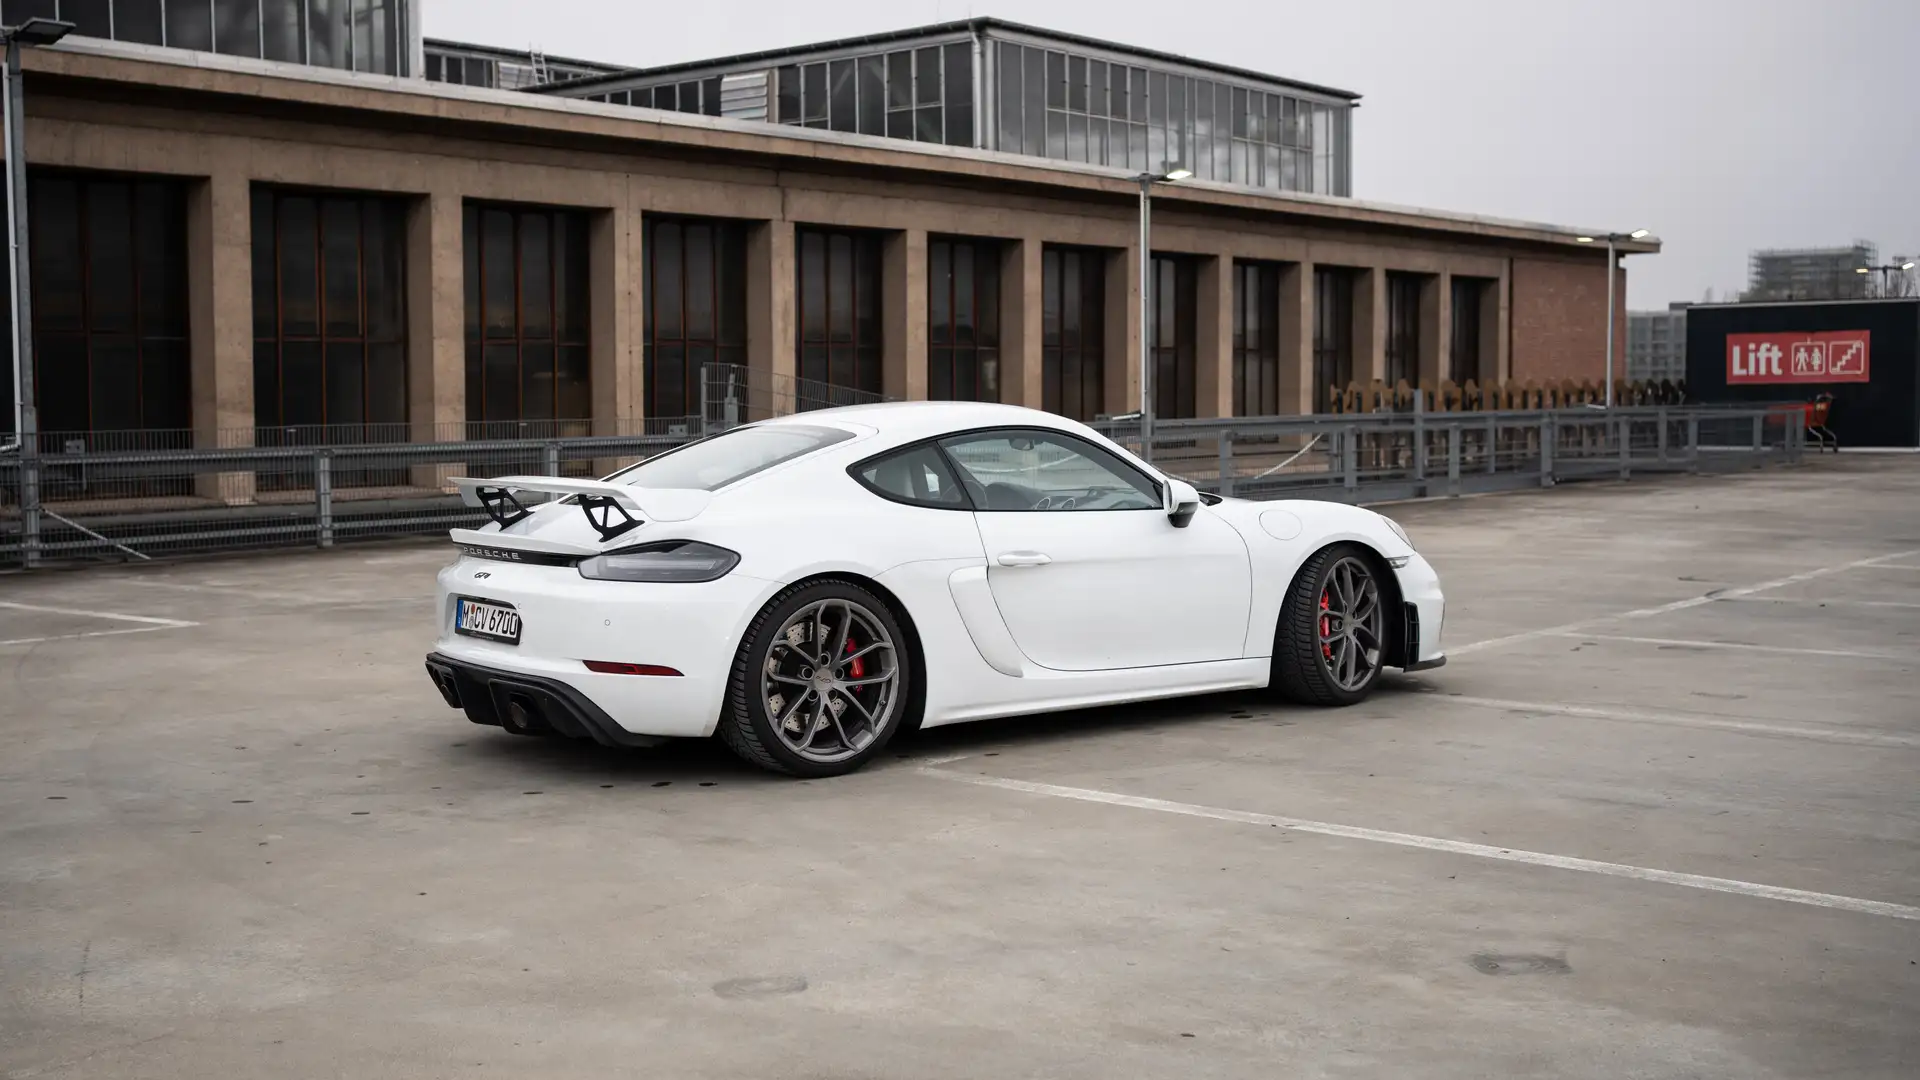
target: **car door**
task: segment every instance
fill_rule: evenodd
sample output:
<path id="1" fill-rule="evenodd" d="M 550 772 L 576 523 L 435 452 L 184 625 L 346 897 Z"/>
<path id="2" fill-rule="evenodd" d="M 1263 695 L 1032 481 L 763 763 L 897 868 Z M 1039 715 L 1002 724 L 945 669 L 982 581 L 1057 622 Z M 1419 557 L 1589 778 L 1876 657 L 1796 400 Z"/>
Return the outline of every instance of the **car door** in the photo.
<path id="1" fill-rule="evenodd" d="M 1249 552 L 1236 530 L 1203 507 L 1184 527 L 1176 527 L 1166 512 L 1158 482 L 1123 458 L 1083 438 L 1050 429 L 1009 428 L 967 433 L 940 441 L 973 501 L 987 565 L 991 595 L 1021 652 L 1037 666 L 1064 671 L 1111 670 L 1234 659 L 1243 656 L 1251 590 Z"/>

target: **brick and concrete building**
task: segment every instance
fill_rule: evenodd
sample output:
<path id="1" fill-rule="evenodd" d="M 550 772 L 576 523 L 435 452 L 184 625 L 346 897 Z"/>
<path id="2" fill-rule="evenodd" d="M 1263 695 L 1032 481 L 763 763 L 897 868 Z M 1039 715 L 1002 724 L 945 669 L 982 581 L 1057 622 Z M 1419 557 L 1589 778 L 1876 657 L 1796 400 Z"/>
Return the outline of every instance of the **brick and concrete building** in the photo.
<path id="1" fill-rule="evenodd" d="M 1665 310 L 1628 312 L 1626 376 L 1631 381 L 1684 381 L 1687 371 L 1686 344 L 1686 312 L 1690 305 L 1685 302 L 1674 302 Z"/>
<path id="2" fill-rule="evenodd" d="M 399 430 L 424 439 L 498 422 L 614 432 L 694 412 L 702 365 L 723 362 L 901 397 L 990 397 L 1086 417 L 1138 408 L 1141 362 L 1136 159 L 1060 160 L 1050 149 L 1052 114 L 1091 121 L 1076 90 L 1021 116 L 1021 151 L 949 141 L 950 113 L 937 140 L 864 133 L 856 55 L 853 132 L 811 122 L 812 63 L 833 88 L 842 49 L 763 59 L 770 114 L 751 120 L 632 104 L 638 84 L 667 85 L 664 75 L 600 75 L 573 90 L 627 94 L 625 103 L 429 80 L 416 21 L 404 0 L 358 1 L 322 42 L 313 13 L 349 5 L 249 0 L 252 21 L 224 17 L 230 0 L 212 0 L 210 23 L 168 21 L 155 35 L 121 18 L 24 54 L 39 428 L 47 433 L 176 428 L 200 443 L 314 428 Z M 1594 378 L 1604 352 L 1606 257 L 1572 228 L 1377 204 L 1293 187 L 1348 184 L 1344 161 L 1319 162 L 1284 130 L 1243 139 L 1229 116 L 1221 171 L 1155 189 L 1154 232 L 1156 407 L 1163 417 L 1305 412 L 1348 382 Z M 1202 144 L 1155 107 L 1152 90 L 1185 71 L 1188 119 L 1201 81 L 1215 105 L 1253 99 L 1255 75 L 1142 52 L 1147 146 Z M 986 43 L 1030 73 L 1114 71 L 1121 48 L 1009 29 Z M 1338 95 L 1269 79 L 1283 122 L 1287 105 Z M 957 74 L 974 51 L 913 43 L 909 66 L 953 56 Z M 982 85 L 1009 75 L 969 76 L 1000 140 L 1011 124 Z M 784 69 L 797 71 L 801 123 L 785 123 Z M 1106 130 L 1132 136 L 1134 104 L 1117 120 L 1109 93 Z M 1348 137 L 1352 99 L 1341 119 L 1307 122 Z M 301 25 L 273 21 L 282 6 L 306 13 Z M 681 83 L 734 77 L 709 66 Z M 1029 155 L 1025 124 L 1049 131 Z"/>

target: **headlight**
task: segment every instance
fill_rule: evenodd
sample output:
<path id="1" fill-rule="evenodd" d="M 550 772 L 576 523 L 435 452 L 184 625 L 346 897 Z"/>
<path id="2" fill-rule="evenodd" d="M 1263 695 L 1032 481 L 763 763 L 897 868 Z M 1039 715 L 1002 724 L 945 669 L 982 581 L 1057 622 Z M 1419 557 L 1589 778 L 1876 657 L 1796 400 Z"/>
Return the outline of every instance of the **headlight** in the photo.
<path id="1" fill-rule="evenodd" d="M 637 582 L 692 583 L 713 581 L 725 575 L 738 564 L 740 557 L 736 552 L 699 542 L 675 540 L 649 543 L 614 551 L 587 559 L 578 564 L 579 574 L 588 579 Z"/>
<path id="2" fill-rule="evenodd" d="M 1391 530 L 1397 536 L 1411 549 L 1417 550 L 1404 528 L 1394 520 L 1382 515 L 1382 519 Z"/>

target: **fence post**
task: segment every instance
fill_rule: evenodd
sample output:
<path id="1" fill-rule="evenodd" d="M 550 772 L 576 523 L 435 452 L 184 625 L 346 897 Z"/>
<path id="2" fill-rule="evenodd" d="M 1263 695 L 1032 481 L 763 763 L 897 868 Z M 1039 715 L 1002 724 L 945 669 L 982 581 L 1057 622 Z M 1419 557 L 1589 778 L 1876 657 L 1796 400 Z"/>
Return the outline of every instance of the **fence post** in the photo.
<path id="1" fill-rule="evenodd" d="M 1497 417 L 1489 414 L 1486 446 L 1487 456 L 1486 470 L 1489 475 L 1494 474 L 1498 472 L 1499 438 L 1499 427 Z"/>
<path id="2" fill-rule="evenodd" d="M 331 547 L 333 542 L 331 450 L 325 448 L 316 451 L 314 465 L 316 508 L 317 546 L 321 548 Z"/>
<path id="3" fill-rule="evenodd" d="M 1448 494 L 1457 497 L 1460 493 L 1460 484 L 1463 431 L 1461 426 L 1457 421 L 1448 425 Z"/>
<path id="4" fill-rule="evenodd" d="M 1218 443 L 1219 463 L 1219 494 L 1223 497 L 1233 497 L 1234 472 L 1233 432 L 1224 430 L 1220 435 Z"/>
<path id="5" fill-rule="evenodd" d="M 1358 483 L 1358 431 L 1356 425 L 1349 424 L 1343 430 L 1343 488 L 1350 493 L 1357 491 Z"/>
<path id="6" fill-rule="evenodd" d="M 1551 487 L 1554 482 L 1554 442 L 1556 435 L 1553 413 L 1543 413 L 1540 423 L 1540 483 L 1542 487 Z"/>
<path id="7" fill-rule="evenodd" d="M 699 409 L 698 438 L 704 438 L 711 432 L 709 427 L 711 414 L 709 372 L 704 364 L 700 369 L 699 382 Z M 642 435 L 646 431 L 643 424 Z"/>
<path id="8" fill-rule="evenodd" d="M 1426 484 L 1427 466 L 1426 423 L 1426 394 L 1424 389 L 1416 389 L 1414 396 L 1414 445 L 1413 466 L 1416 489 L 1421 497 L 1427 496 Z"/>
<path id="9" fill-rule="evenodd" d="M 1700 440 L 1700 422 L 1698 414 L 1690 414 L 1687 419 L 1687 459 L 1689 472 L 1698 472 L 1698 467 Z"/>
<path id="10" fill-rule="evenodd" d="M 1669 435 L 1668 426 L 1669 422 L 1667 410 L 1663 407 L 1656 411 L 1657 423 L 1657 459 L 1659 464 L 1664 466 L 1666 462 Z"/>
<path id="11" fill-rule="evenodd" d="M 543 446 L 543 475 L 556 477 L 560 475 L 560 467 L 559 462 L 561 446 L 554 442 L 549 442 Z"/>
<path id="12" fill-rule="evenodd" d="M 1630 417 L 1622 416 L 1619 421 L 1619 479 L 1624 481 L 1630 479 L 1631 471 L 1631 441 L 1632 421 Z"/>
<path id="13" fill-rule="evenodd" d="M 1751 449 L 1756 452 L 1762 450 L 1764 445 L 1764 429 L 1765 413 L 1756 413 L 1752 419 L 1752 444 Z"/>
<path id="14" fill-rule="evenodd" d="M 20 492 L 23 566 L 28 569 L 36 568 L 42 560 L 42 513 L 39 482 L 39 459 L 31 446 L 36 437 L 30 435 L 27 442 L 23 443 L 18 461 Z"/>

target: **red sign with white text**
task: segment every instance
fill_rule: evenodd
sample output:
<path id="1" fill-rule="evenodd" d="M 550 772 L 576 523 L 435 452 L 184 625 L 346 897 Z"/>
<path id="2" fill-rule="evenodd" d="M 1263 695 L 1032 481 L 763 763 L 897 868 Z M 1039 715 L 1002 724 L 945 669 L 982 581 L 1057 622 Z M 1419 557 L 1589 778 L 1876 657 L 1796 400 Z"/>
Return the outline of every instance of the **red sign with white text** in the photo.
<path id="1" fill-rule="evenodd" d="M 1805 333 L 1727 334 L 1727 381 L 1728 385 L 1869 382 L 1869 331 L 1863 330 Z"/>

